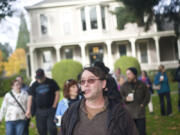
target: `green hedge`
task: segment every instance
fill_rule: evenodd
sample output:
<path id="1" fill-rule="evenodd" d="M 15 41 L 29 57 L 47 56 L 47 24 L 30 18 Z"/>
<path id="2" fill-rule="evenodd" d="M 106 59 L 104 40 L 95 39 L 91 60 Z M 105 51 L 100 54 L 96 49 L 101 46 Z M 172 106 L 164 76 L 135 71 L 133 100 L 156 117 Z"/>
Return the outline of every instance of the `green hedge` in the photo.
<path id="1" fill-rule="evenodd" d="M 122 73 L 125 74 L 126 74 L 126 72 L 127 68 L 131 67 L 135 67 L 137 69 L 138 73 L 139 76 L 141 69 L 141 68 L 139 63 L 137 59 L 133 57 L 129 56 L 123 56 L 121 57 L 117 60 L 116 61 L 114 65 L 116 71 L 117 68 L 120 68 Z"/>
<path id="2" fill-rule="evenodd" d="M 82 71 L 83 67 L 82 67 L 81 63 L 78 62 L 73 60 L 63 60 L 59 62 L 54 65 L 52 71 L 52 76 L 55 81 L 56 79 L 56 81 L 62 90 L 64 82 L 69 79 L 74 79 L 78 80 L 77 79 L 78 74 Z"/>

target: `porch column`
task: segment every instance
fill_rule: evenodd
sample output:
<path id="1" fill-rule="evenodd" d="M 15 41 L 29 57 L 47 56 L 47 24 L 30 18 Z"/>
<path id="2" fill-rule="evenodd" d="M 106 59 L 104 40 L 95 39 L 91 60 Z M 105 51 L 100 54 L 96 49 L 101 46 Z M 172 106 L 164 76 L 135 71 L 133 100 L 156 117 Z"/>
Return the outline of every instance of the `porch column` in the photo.
<path id="1" fill-rule="evenodd" d="M 157 64 L 160 65 L 160 56 L 159 43 L 159 37 L 154 37 L 156 49 L 157 60 Z"/>
<path id="2" fill-rule="evenodd" d="M 132 38 L 130 40 L 131 45 L 132 55 L 134 57 L 136 57 L 136 53 L 135 44 L 136 39 Z"/>
<path id="3" fill-rule="evenodd" d="M 101 31 L 102 29 L 102 22 L 101 9 L 100 5 L 98 5 L 96 6 L 97 12 L 97 18 L 98 26 L 98 30 Z"/>
<path id="4" fill-rule="evenodd" d="M 178 57 L 180 60 L 180 36 L 177 40 L 178 52 Z"/>
<path id="5" fill-rule="evenodd" d="M 30 48 L 30 61 L 31 65 L 30 63 L 31 67 L 31 78 L 34 79 L 35 73 L 34 59 L 34 52 L 35 48 L 31 47 Z"/>
<path id="6" fill-rule="evenodd" d="M 107 46 L 108 58 L 108 67 L 109 67 L 112 72 L 113 70 L 113 66 L 114 68 L 113 63 L 112 54 L 112 50 L 111 46 L 112 42 L 111 40 L 109 40 L 105 41 L 105 42 Z"/>
<path id="7" fill-rule="evenodd" d="M 85 49 L 86 43 L 80 43 L 79 46 L 80 44 L 81 52 L 81 60 L 83 67 L 86 65 L 86 60 Z"/>
<path id="8" fill-rule="evenodd" d="M 59 62 L 61 60 L 60 55 L 60 50 L 61 46 L 57 45 L 55 46 L 56 52 L 56 61 Z"/>

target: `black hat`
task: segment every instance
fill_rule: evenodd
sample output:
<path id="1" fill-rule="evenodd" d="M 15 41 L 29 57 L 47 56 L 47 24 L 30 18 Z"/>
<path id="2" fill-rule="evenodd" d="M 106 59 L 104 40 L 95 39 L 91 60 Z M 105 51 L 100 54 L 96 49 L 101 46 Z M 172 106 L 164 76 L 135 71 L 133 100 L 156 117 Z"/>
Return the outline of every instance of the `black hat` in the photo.
<path id="1" fill-rule="evenodd" d="M 108 74 L 110 70 L 109 69 L 109 68 L 105 66 L 103 62 L 99 61 L 96 61 L 94 64 L 94 66 L 98 67 L 102 70 L 104 70 L 102 71 L 106 74 Z"/>
<path id="2" fill-rule="evenodd" d="M 44 71 L 44 70 L 39 68 L 36 72 L 36 76 L 35 77 L 36 79 L 40 79 L 44 77 L 45 76 Z"/>
<path id="3" fill-rule="evenodd" d="M 131 67 L 126 70 L 130 70 L 136 77 L 137 75 L 137 69 L 133 67 Z"/>

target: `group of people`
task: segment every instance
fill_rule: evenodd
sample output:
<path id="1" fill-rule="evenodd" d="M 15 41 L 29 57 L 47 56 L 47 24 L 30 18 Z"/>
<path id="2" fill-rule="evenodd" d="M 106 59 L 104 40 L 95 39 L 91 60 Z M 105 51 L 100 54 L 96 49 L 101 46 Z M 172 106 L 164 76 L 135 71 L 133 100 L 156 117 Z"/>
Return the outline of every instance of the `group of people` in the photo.
<path id="1" fill-rule="evenodd" d="M 146 135 L 146 106 L 148 105 L 150 113 L 153 113 L 153 107 L 150 95 L 153 93 L 153 85 L 160 85 L 157 91 L 160 101 L 160 105 L 161 115 L 165 115 L 172 116 L 172 109 L 170 95 L 170 90 L 168 82 L 168 78 L 163 65 L 159 66 L 159 71 L 156 75 L 152 84 L 146 72 L 147 71 L 142 71 L 141 76 L 138 77 L 138 72 L 136 68 L 131 67 L 126 70 L 126 76 L 121 74 L 120 68 L 116 72 L 114 76 L 109 73 L 109 68 L 105 66 L 103 62 L 96 62 L 92 67 L 84 68 L 82 72 L 79 75 L 78 80 L 70 79 L 65 82 L 63 88 L 63 98 L 59 103 L 60 94 L 59 92 L 60 88 L 54 80 L 45 76 L 44 70 L 40 69 L 36 70 L 36 81 L 32 83 L 30 87 L 27 87 L 23 82 L 23 78 L 19 76 L 12 82 L 12 90 L 5 95 L 0 112 L 0 123 L 5 116 L 6 126 L 6 135 L 28 135 L 28 129 L 31 117 L 36 116 L 36 125 L 39 135 L 47 135 L 48 133 L 51 135 L 94 135 Z M 164 97 L 167 101 L 167 107 L 165 107 Z"/>

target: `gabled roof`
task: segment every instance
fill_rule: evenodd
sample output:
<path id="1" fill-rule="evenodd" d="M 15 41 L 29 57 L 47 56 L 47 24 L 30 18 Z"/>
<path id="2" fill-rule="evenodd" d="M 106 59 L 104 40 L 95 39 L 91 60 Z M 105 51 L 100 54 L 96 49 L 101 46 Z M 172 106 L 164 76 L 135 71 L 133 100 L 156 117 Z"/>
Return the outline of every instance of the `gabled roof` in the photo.
<path id="1" fill-rule="evenodd" d="M 80 4 L 78 5 L 89 3 L 106 2 L 111 1 L 111 2 L 116 0 L 44 0 L 32 6 L 26 7 L 27 10 L 36 9 L 51 7 L 64 6 L 75 5 Z"/>
<path id="2" fill-rule="evenodd" d="M 60 4 L 61 6 L 61 2 L 64 6 L 64 4 L 67 5 L 69 4 L 67 3 L 70 3 L 78 1 L 83 1 L 81 0 L 45 0 L 41 1 L 38 3 L 31 6 L 26 7 L 27 10 L 32 9 L 40 8 L 47 7 L 50 5 L 52 6 L 59 5 Z"/>
<path id="3" fill-rule="evenodd" d="M 34 6 L 38 6 L 44 4 L 49 4 L 57 2 L 65 2 L 74 1 L 78 1 L 76 0 L 46 0 L 42 1 L 34 5 Z"/>

